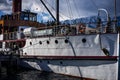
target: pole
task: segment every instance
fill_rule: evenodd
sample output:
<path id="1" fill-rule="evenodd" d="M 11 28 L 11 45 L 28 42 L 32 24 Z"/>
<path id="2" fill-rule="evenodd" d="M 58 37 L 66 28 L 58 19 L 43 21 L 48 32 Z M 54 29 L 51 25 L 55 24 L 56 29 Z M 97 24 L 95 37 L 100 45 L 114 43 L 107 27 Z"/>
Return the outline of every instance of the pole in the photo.
<path id="1" fill-rule="evenodd" d="M 115 27 L 114 25 L 115 29 L 114 31 L 116 32 L 117 30 L 117 16 L 116 9 L 117 11 L 116 4 L 116 0 L 114 0 L 114 19 Z"/>
<path id="2" fill-rule="evenodd" d="M 56 0 L 56 15 L 57 23 L 55 24 L 59 25 L 59 0 Z"/>

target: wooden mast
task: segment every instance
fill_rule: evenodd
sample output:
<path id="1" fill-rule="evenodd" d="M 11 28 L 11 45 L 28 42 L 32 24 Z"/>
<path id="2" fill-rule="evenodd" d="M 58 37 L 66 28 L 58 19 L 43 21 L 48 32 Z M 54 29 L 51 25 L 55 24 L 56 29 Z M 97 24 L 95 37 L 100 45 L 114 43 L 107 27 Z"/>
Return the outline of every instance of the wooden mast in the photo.
<path id="1" fill-rule="evenodd" d="M 56 17 L 57 21 L 56 24 L 59 25 L 59 0 L 56 0 Z"/>

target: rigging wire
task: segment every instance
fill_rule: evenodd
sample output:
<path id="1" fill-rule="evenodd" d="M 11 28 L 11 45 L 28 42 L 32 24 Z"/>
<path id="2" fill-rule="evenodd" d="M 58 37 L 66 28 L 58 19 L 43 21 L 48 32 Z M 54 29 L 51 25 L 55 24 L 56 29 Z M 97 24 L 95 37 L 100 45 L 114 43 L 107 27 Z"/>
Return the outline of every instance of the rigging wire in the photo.
<path id="1" fill-rule="evenodd" d="M 51 10 L 55 11 L 55 8 L 53 7 L 54 1 L 52 5 L 47 1 L 45 0 L 43 1 L 46 2 L 51 9 Z"/>
<path id="2" fill-rule="evenodd" d="M 68 9 L 69 17 L 70 15 L 70 21 L 69 19 L 71 25 L 72 15 L 73 17 L 70 4 L 69 0 L 66 0 L 67 5 Z"/>
<path id="3" fill-rule="evenodd" d="M 71 9 L 72 9 L 70 5 L 70 1 L 69 3 L 70 0 L 65 0 L 67 4 L 66 6 L 69 8 L 65 11 L 69 11 L 68 12 L 69 15 L 68 15 L 66 16 L 66 15 L 62 13 L 62 9 L 60 12 L 60 17 L 63 19 L 65 19 L 63 16 L 67 17 L 68 18 L 70 18 L 70 21 L 73 17 L 73 14 Z M 43 1 L 47 3 L 47 7 L 48 5 L 50 9 L 51 7 L 51 11 L 55 13 L 55 7 L 54 9 L 53 5 L 52 5 L 47 1 L 45 0 Z M 75 9 L 78 11 L 79 11 L 78 14 L 79 12 L 78 16 L 80 13 L 80 10 L 78 10 L 78 6 L 76 5 L 76 1 L 73 1 Z M 94 1 L 95 0 L 91 0 L 97 10 L 98 10 L 98 7 Z M 46 9 L 43 7 L 44 8 L 43 11 Z M 67 16 L 70 16 L 71 17 L 69 17 Z M 91 21 L 90 24 L 92 23 Z M 87 22 L 86 24 L 88 24 Z M 54 3 L 55 5 L 55 2 Z M 71 21 L 70 22 L 71 24 Z M 93 23 L 94 23 L 94 22 L 93 21 Z"/>
<path id="4" fill-rule="evenodd" d="M 48 1 L 45 1 L 53 13 L 54 15 L 56 10 Z M 59 15 L 62 19 L 66 19 L 61 15 L 65 15 L 61 13 L 63 12 L 60 12 Z M 55 4 L 55 2 L 52 3 Z"/>
<path id="5" fill-rule="evenodd" d="M 71 20 L 73 17 L 72 9 L 70 4 L 70 0 L 67 0 L 68 4 L 68 8 L 70 15 Z"/>
<path id="6" fill-rule="evenodd" d="M 94 0 L 91 0 L 92 3 L 94 8 L 97 10 L 98 10 L 98 7 Z M 92 17 L 89 22 L 89 24 L 94 23 L 94 24 L 96 23 L 92 22 Z M 95 22 L 95 19 L 94 20 Z"/>
<path id="7" fill-rule="evenodd" d="M 43 15 L 44 17 L 43 12 L 45 12 L 45 10 L 44 6 L 41 6 L 42 10 L 41 8 L 42 12 L 41 10 L 41 15 L 43 18 Z M 42 4 L 42 3 L 41 2 L 41 4 Z"/>
<path id="8" fill-rule="evenodd" d="M 55 2 L 51 5 L 51 4 L 47 2 L 50 7 L 51 7 L 54 12 L 55 15 L 56 10 L 52 5 L 55 4 L 57 3 Z M 65 15 L 61 13 L 63 12 L 59 11 L 59 16 L 63 19 L 65 18 L 61 15 Z M 56 5 L 54 5 L 54 6 L 55 6 Z"/>
<path id="9" fill-rule="evenodd" d="M 99 9 L 97 5 L 94 0 L 91 0 L 91 1 L 97 10 Z"/>
<path id="10" fill-rule="evenodd" d="M 64 12 L 63 14 L 61 9 L 60 8 L 61 12 L 60 10 L 59 13 L 60 18 L 65 19 L 63 16 L 68 17 L 66 18 L 71 18 L 65 15 L 64 16 Z M 54 12 L 55 14 L 56 9 L 50 4 L 48 3 L 50 2 L 47 2 L 50 8 L 52 8 L 52 9 Z M 55 2 L 54 4 L 56 4 Z"/>
<path id="11" fill-rule="evenodd" d="M 76 0 L 73 0 L 73 3 L 75 7 L 78 17 L 80 16 L 80 11 L 76 2 Z"/>

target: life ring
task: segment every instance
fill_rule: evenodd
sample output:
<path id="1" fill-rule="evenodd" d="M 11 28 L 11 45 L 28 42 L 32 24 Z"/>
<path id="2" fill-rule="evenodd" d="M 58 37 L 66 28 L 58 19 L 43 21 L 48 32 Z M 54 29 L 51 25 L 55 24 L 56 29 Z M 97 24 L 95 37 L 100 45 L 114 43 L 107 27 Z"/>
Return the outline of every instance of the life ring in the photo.
<path id="1" fill-rule="evenodd" d="M 82 23 L 78 25 L 78 33 L 85 33 L 86 26 L 84 26 L 86 25 Z"/>

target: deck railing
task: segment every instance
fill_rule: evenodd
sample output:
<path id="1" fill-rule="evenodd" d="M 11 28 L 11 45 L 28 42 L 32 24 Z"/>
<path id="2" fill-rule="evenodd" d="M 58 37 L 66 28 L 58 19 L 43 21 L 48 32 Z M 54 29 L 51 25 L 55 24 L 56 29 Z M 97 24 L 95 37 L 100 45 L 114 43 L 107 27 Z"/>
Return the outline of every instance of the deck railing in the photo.
<path id="1" fill-rule="evenodd" d="M 13 40 L 22 39 L 21 34 L 20 32 L 12 32 L 3 34 L 4 36 L 4 40 Z"/>

